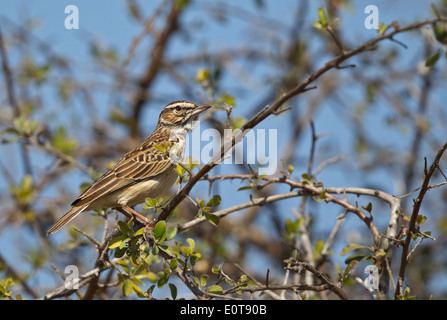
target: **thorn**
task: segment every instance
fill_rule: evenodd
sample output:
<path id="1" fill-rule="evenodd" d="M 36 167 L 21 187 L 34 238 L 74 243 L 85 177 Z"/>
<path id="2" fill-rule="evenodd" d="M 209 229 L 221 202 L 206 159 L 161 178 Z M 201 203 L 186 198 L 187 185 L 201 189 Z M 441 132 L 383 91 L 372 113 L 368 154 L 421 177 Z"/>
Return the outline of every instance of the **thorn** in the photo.
<path id="1" fill-rule="evenodd" d="M 269 285 L 269 276 L 270 270 L 268 267 L 267 270 L 265 282 L 265 285 L 268 289 Z"/>

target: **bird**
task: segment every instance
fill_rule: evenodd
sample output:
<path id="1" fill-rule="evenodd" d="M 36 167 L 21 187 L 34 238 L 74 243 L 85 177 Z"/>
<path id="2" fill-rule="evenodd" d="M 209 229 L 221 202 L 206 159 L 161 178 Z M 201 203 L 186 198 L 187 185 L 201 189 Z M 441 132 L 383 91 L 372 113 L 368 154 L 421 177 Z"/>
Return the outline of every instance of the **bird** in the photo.
<path id="1" fill-rule="evenodd" d="M 167 104 L 160 113 L 157 124 L 153 132 L 138 146 L 121 157 L 115 164 L 71 203 L 72 208 L 54 223 L 47 232 L 47 236 L 56 232 L 66 225 L 82 212 L 102 208 L 113 208 L 126 215 L 133 214 L 147 223 L 151 221 L 133 209 L 134 206 L 144 202 L 146 198 L 156 198 L 166 193 L 174 184 L 178 176 L 174 169 L 183 158 L 187 133 L 193 129 L 193 122 L 197 120 L 200 113 L 212 107 L 208 105 L 200 105 L 184 100 L 179 100 Z"/>

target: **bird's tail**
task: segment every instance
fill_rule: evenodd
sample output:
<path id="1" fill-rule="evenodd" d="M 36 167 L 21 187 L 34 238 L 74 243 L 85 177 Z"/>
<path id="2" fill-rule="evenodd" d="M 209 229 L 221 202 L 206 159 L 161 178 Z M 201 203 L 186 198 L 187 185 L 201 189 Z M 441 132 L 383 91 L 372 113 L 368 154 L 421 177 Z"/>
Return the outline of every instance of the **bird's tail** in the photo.
<path id="1" fill-rule="evenodd" d="M 74 207 L 55 222 L 47 232 L 47 236 L 56 232 L 59 230 L 72 220 L 80 213 L 86 209 L 87 205 L 79 207 Z"/>

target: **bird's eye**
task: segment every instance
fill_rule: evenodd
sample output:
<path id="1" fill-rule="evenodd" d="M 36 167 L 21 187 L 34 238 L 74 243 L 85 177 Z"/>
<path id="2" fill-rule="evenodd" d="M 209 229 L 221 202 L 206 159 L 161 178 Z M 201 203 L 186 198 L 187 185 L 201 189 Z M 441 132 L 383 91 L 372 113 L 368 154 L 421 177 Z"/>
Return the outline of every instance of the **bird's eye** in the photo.
<path id="1" fill-rule="evenodd" d="M 177 112 L 181 111 L 181 107 L 180 106 L 176 106 L 175 109 L 175 111 L 179 111 Z"/>

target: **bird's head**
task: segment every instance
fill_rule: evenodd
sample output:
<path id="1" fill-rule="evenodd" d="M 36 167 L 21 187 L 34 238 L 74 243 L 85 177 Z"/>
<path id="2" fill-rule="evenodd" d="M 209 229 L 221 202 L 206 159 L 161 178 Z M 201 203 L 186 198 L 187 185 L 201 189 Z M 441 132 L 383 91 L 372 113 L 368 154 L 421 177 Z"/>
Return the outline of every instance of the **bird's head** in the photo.
<path id="1" fill-rule="evenodd" d="M 198 119 L 199 114 L 206 110 L 210 108 L 210 106 L 206 105 L 199 106 L 194 103 L 187 101 L 174 101 L 165 106 L 161 112 L 159 118 L 158 125 L 174 128 L 182 128 L 188 130 L 192 130 L 192 122 Z"/>

